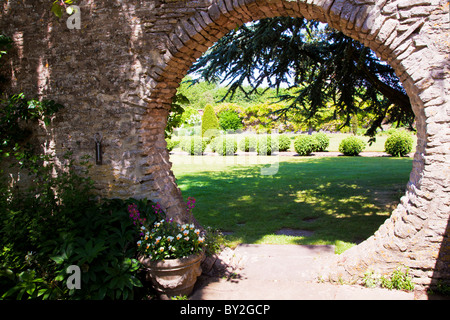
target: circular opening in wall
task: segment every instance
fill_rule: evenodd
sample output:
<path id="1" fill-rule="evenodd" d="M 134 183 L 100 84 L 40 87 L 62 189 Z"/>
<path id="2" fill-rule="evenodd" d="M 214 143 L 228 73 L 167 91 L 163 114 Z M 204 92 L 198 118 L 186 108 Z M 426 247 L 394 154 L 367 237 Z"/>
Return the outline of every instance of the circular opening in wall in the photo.
<path id="1" fill-rule="evenodd" d="M 201 224 L 221 229 L 232 243 L 286 243 L 276 236 L 290 236 L 292 243 L 317 244 L 356 244 L 372 235 L 390 215 L 392 205 L 397 204 L 411 171 L 412 160 L 408 157 L 393 160 L 384 153 L 384 143 L 389 135 L 385 121 L 382 134 L 376 136 L 376 141 L 372 144 L 364 133 L 374 129 L 379 118 L 388 119 L 388 113 L 369 112 L 368 99 L 373 99 L 374 106 L 387 103 L 392 92 L 384 88 L 383 93 L 377 90 L 379 83 L 390 84 L 389 88 L 407 100 L 395 100 L 410 106 L 409 101 L 393 69 L 377 58 L 375 54 L 356 41 L 325 25 L 298 18 L 277 17 L 245 24 L 225 35 L 195 62 L 188 75 L 183 78 L 174 100 L 176 107 L 173 111 L 183 110 L 170 138 L 172 168 L 183 195 L 197 197 L 196 217 Z M 340 148 L 343 140 L 363 140 L 364 151 L 356 157 L 347 157 Z M 300 138 L 313 138 L 311 144 L 323 144 L 319 157 L 304 155 Z M 271 139 L 277 143 L 277 149 L 262 155 L 259 149 L 268 132 Z M 413 119 L 405 115 L 403 123 L 412 125 Z M 212 135 L 205 134 L 205 124 L 211 126 Z M 359 110 L 354 113 L 348 109 L 349 104 Z M 313 52 L 319 56 L 305 61 Z M 320 98 L 315 91 L 318 87 L 323 92 Z M 231 148 L 232 152 L 223 152 L 224 148 Z"/>

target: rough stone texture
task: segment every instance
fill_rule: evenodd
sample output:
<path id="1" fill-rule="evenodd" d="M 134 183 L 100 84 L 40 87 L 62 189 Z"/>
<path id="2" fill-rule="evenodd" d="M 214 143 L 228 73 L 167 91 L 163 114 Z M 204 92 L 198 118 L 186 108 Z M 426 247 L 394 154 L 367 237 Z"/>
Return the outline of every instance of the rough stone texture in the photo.
<path id="1" fill-rule="evenodd" d="M 211 45 L 230 30 L 248 21 L 277 16 L 300 16 L 325 22 L 364 44 L 394 68 L 409 95 L 416 117 L 418 133 L 418 144 L 406 193 L 392 215 L 372 237 L 342 255 L 330 268 L 330 277 L 352 278 L 360 276 L 368 269 L 388 273 L 401 264 L 409 267 L 418 285 L 435 285 L 437 281 L 450 279 L 449 208 L 450 124 L 449 6 L 446 0 L 203 0 L 193 1 L 171 0 L 77 1 L 81 8 L 81 29 L 68 30 L 64 18 L 59 21 L 50 13 L 48 0 L 5 1 L 1 3 L 0 24 L 2 32 L 12 37 L 14 45 L 3 68 L 9 76 L 9 91 L 53 99 L 67 106 L 55 117 L 51 126 L 40 125 L 35 135 L 44 150 L 59 157 L 70 149 L 78 158 L 86 154 L 94 156 L 94 133 L 103 134 L 104 164 L 91 170 L 99 194 L 108 197 L 145 197 L 160 202 L 172 217 L 182 220 L 184 216 L 182 197 L 173 176 L 164 138 L 164 130 L 173 95 L 190 66 Z"/>

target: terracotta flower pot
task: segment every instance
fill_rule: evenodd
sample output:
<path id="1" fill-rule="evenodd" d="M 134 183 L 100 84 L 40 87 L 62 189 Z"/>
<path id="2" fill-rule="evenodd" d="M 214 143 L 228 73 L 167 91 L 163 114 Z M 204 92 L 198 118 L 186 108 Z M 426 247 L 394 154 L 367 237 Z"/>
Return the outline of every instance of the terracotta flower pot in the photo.
<path id="1" fill-rule="evenodd" d="M 157 261 L 152 261 L 148 258 L 142 256 L 139 260 L 147 269 L 146 280 L 152 282 L 152 287 L 158 292 L 160 299 L 168 299 L 171 297 L 189 295 L 192 291 L 198 276 L 200 276 L 202 272 L 200 265 L 204 254 L 202 253 L 197 255 L 192 255 L 185 258 L 175 259 L 169 259 Z"/>

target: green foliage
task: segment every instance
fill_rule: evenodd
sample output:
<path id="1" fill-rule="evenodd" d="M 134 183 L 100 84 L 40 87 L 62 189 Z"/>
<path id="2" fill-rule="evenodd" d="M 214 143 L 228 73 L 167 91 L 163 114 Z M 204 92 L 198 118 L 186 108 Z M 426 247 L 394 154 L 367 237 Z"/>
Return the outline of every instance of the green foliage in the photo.
<path id="1" fill-rule="evenodd" d="M 31 173 L 29 187 L 25 190 L 8 190 L 4 186 L 1 190 L 1 203 L 5 205 L 0 208 L 0 285 L 1 299 L 132 299 L 142 284 L 138 277 L 139 264 L 136 259 L 136 252 L 135 240 L 138 235 L 138 230 L 131 220 L 127 211 L 127 204 L 135 203 L 148 221 L 152 222 L 155 218 L 151 207 L 152 203 L 145 200 L 104 200 L 99 202 L 92 197 L 93 181 L 87 177 L 88 168 L 80 172 L 75 170 L 75 164 L 68 153 L 62 168 L 54 166 L 51 157 L 45 159 L 49 161 L 44 167 L 42 161 L 43 157 L 36 156 L 22 158 L 22 167 Z M 81 269 L 81 289 L 68 289 L 65 282 L 68 276 L 66 270 L 69 265 L 78 265 Z M 85 161 L 81 166 L 87 166 Z"/>
<path id="2" fill-rule="evenodd" d="M 300 135 L 295 139 L 294 144 L 295 151 L 301 156 L 307 156 L 318 149 L 318 142 L 314 136 L 310 135 Z"/>
<path id="3" fill-rule="evenodd" d="M 405 271 L 402 270 L 402 267 L 398 267 L 397 269 L 393 271 L 391 275 L 379 275 L 372 271 L 367 271 L 364 275 L 362 280 L 365 286 L 371 288 L 375 287 L 379 287 L 386 288 L 390 290 L 394 289 L 399 290 L 403 290 L 410 291 L 414 290 L 414 284 L 411 277 L 409 275 L 409 270 L 407 267 Z"/>
<path id="4" fill-rule="evenodd" d="M 291 139 L 286 135 L 279 135 L 278 138 L 279 151 L 287 151 L 290 149 L 291 143 Z"/>
<path id="5" fill-rule="evenodd" d="M 187 152 L 191 155 L 202 155 L 206 148 L 207 144 L 207 140 L 199 136 L 191 136 L 189 137 L 184 137 L 180 144 L 183 151 Z"/>
<path id="6" fill-rule="evenodd" d="M 396 130 L 390 134 L 385 143 L 385 152 L 395 157 L 401 157 L 405 156 L 412 151 L 413 145 L 413 139 L 410 133 L 404 130 Z"/>
<path id="7" fill-rule="evenodd" d="M 7 54 L 7 49 L 9 49 L 13 46 L 12 45 L 13 42 L 11 38 L 4 35 L 0 34 L 0 59 L 3 55 Z"/>
<path id="8" fill-rule="evenodd" d="M 167 145 L 167 149 L 170 153 L 179 143 L 179 141 L 175 141 L 175 140 L 168 138 L 164 139 L 166 140 Z"/>
<path id="9" fill-rule="evenodd" d="M 328 148 L 330 140 L 328 136 L 325 133 L 321 132 L 320 132 L 318 133 L 313 134 L 313 136 L 317 141 L 317 149 L 313 151 L 316 151 L 321 152 L 326 151 L 327 147 Z"/>
<path id="10" fill-rule="evenodd" d="M 412 281 L 412 279 L 409 275 L 409 271 L 408 267 L 404 272 L 401 267 L 398 267 L 392 274 L 390 277 L 382 277 L 381 280 L 381 286 L 385 288 L 390 289 L 405 290 L 410 291 L 414 290 L 414 285 Z"/>
<path id="11" fill-rule="evenodd" d="M 224 236 L 220 230 L 212 228 L 213 227 L 206 226 L 205 229 L 206 234 L 205 241 L 205 252 L 206 256 L 211 256 L 217 253 L 219 253 L 225 244 L 225 240 Z"/>
<path id="12" fill-rule="evenodd" d="M 72 5 L 74 1 L 70 0 L 66 0 L 60 1 L 62 0 L 55 0 L 52 5 L 51 10 L 55 15 L 56 17 L 61 18 L 63 14 L 63 7 L 65 7 L 65 10 L 69 15 L 73 13 L 73 11 L 66 5 Z"/>
<path id="13" fill-rule="evenodd" d="M 371 121 L 366 124 L 367 135 L 373 136 L 384 121 L 412 126 L 414 122 L 414 115 L 407 95 L 392 67 L 381 61 L 371 50 L 340 32 L 329 27 L 303 18 L 281 17 L 260 19 L 252 24 L 245 24 L 232 30 L 211 47 L 207 52 L 194 63 L 190 71 L 198 76 L 197 81 L 203 81 L 228 83 L 224 99 L 240 94 L 247 97 L 263 90 L 263 86 L 267 83 L 271 89 L 277 90 L 277 96 L 288 105 L 276 112 L 277 117 L 301 113 L 305 121 L 313 129 L 317 124 L 314 120 L 315 116 L 323 112 L 326 105 L 331 102 L 335 107 L 333 118 L 339 117 L 345 126 L 349 126 L 353 115 L 362 117 L 370 113 Z M 284 91 L 280 90 L 284 85 L 293 89 Z M 357 130 L 356 117 L 352 127 Z M 250 87 L 244 86 L 250 82 Z"/>
<path id="14" fill-rule="evenodd" d="M 237 150 L 237 141 L 235 136 L 231 135 L 225 135 L 215 139 L 214 145 L 215 151 L 219 154 L 223 156 L 234 155 Z"/>
<path id="15" fill-rule="evenodd" d="M 358 118 L 355 114 L 353 117 L 352 115 L 350 122 L 351 132 L 355 135 L 359 134 L 358 133 Z"/>
<path id="16" fill-rule="evenodd" d="M 29 137 L 30 132 L 24 129 L 23 122 L 42 120 L 46 126 L 50 124 L 52 116 L 63 107 L 62 105 L 50 100 L 39 101 L 34 99 L 28 100 L 23 93 L 12 95 L 0 100 L 0 129 L 1 147 L 0 154 L 2 153 L 7 156 L 9 156 L 9 152 L 15 147 L 17 152 L 17 147 L 27 138 Z"/>
<path id="17" fill-rule="evenodd" d="M 248 152 L 255 152 L 257 149 L 257 139 L 255 135 L 245 135 L 243 139 L 240 140 L 239 144 L 239 148 L 241 151 Z"/>
<path id="18" fill-rule="evenodd" d="M 218 119 L 216 115 L 212 106 L 211 105 L 207 105 L 204 110 L 204 112 L 202 118 L 202 126 L 201 124 L 202 132 L 202 137 L 212 138 L 218 135 L 218 129 L 220 128 Z"/>
<path id="19" fill-rule="evenodd" d="M 220 113 L 219 114 L 219 124 L 222 130 L 227 131 L 235 131 L 242 128 L 243 127 L 242 122 L 237 113 L 233 111 L 228 110 Z"/>
<path id="20" fill-rule="evenodd" d="M 260 155 L 271 155 L 274 151 L 278 151 L 278 141 L 277 139 L 273 139 L 271 135 L 269 135 L 263 134 L 265 135 L 260 135 L 258 136 L 257 147 L 257 153 Z"/>
<path id="21" fill-rule="evenodd" d="M 361 153 L 365 147 L 365 142 L 359 138 L 358 138 L 354 136 L 350 136 L 342 140 L 340 144 L 339 145 L 339 151 L 345 155 L 346 156 L 355 156 L 359 155 L 360 151 Z"/>
<path id="22" fill-rule="evenodd" d="M 195 110 L 203 109 L 209 104 L 214 104 L 215 100 L 217 93 L 216 93 L 218 89 L 214 83 L 207 82 L 203 82 L 194 84 L 192 82 L 192 77 L 188 76 L 182 80 L 177 91 L 179 93 L 186 97 L 189 101 L 189 107 Z"/>
<path id="23" fill-rule="evenodd" d="M 190 102 L 185 96 L 178 92 L 174 97 L 172 103 L 169 115 L 168 114 L 167 124 L 165 130 L 165 134 L 166 138 L 171 137 L 173 132 L 174 128 L 180 127 L 183 123 L 184 119 L 183 114 L 186 110 L 182 107 Z"/>

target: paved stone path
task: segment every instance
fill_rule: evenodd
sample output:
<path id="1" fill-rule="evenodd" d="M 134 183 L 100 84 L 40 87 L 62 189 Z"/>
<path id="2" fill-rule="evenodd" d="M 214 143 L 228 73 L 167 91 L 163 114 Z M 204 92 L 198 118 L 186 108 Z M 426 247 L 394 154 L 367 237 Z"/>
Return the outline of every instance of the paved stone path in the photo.
<path id="1" fill-rule="evenodd" d="M 324 264 L 323 261 L 330 258 L 334 255 L 334 247 L 326 245 L 320 246 L 294 245 L 255 245 L 241 244 L 233 250 L 226 248 L 215 261 L 204 261 L 207 265 L 213 263 L 214 267 L 203 266 L 206 271 L 199 280 L 189 300 L 348 300 L 403 300 L 426 299 L 426 296 L 418 296 L 417 293 L 377 288 L 366 288 L 359 285 L 336 285 L 328 283 L 319 283 L 316 278 Z"/>

